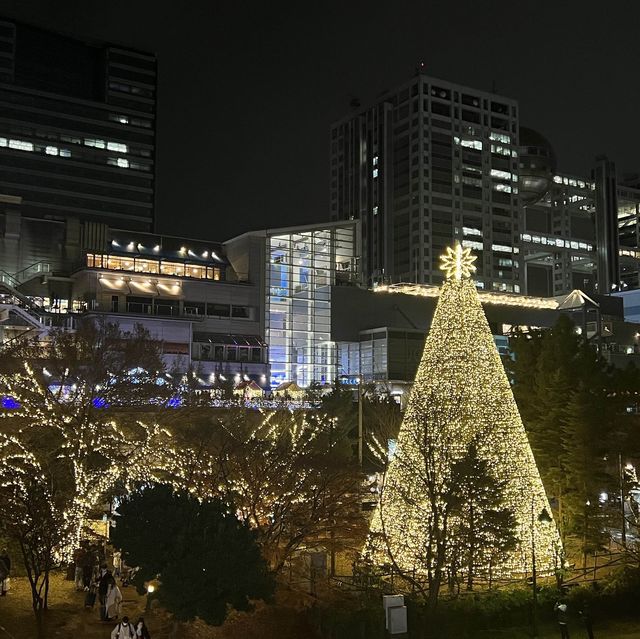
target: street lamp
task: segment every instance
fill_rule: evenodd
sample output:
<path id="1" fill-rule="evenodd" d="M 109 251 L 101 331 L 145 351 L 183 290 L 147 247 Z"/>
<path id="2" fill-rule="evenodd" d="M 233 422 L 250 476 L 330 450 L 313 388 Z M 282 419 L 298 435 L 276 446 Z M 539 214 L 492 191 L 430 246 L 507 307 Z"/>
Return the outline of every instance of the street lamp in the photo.
<path id="1" fill-rule="evenodd" d="M 151 608 L 151 599 L 153 594 L 156 590 L 159 584 L 158 579 L 150 580 L 146 585 L 146 592 L 147 590 L 146 599 L 145 612 L 148 613 Z"/>
<path id="2" fill-rule="evenodd" d="M 537 620 L 537 573 L 535 547 L 535 512 L 534 497 L 532 497 L 531 508 L 531 522 L 532 578 L 532 637 L 538 637 Z M 541 510 L 537 517 L 538 522 L 545 523 L 550 523 L 553 521 L 551 516 L 545 507 Z"/>

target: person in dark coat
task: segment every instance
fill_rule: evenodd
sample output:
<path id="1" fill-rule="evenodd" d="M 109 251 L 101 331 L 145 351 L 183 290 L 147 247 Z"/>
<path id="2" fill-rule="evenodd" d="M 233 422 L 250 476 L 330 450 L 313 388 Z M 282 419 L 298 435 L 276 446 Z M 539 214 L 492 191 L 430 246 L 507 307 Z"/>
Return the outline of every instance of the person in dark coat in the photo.
<path id="1" fill-rule="evenodd" d="M 106 600 L 108 591 L 110 585 L 115 586 L 115 580 L 111 572 L 107 568 L 107 563 L 100 564 L 101 565 L 97 583 L 98 597 L 100 605 L 100 619 L 104 621 L 106 618 Z"/>
<path id="2" fill-rule="evenodd" d="M 570 639 L 569 634 L 568 628 L 568 624 L 567 605 L 564 603 L 557 602 L 554 607 L 554 609 L 556 612 L 558 625 L 561 633 L 561 639 Z"/>
<path id="3" fill-rule="evenodd" d="M 136 623 L 134 624 L 134 628 L 136 632 L 136 639 L 151 639 L 149 631 L 144 621 L 144 617 L 140 617 Z"/>

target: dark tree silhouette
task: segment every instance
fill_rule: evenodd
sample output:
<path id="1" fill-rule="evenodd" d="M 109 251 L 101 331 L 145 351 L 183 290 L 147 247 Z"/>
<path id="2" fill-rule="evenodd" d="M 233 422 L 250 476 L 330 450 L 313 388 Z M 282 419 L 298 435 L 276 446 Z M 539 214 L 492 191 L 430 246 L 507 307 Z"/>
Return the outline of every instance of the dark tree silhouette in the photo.
<path id="1" fill-rule="evenodd" d="M 167 485 L 152 485 L 130 495 L 119 506 L 117 524 L 113 532 L 113 544 L 123 549 L 128 564 L 141 567 L 134 580 L 139 591 L 144 592 L 144 582 L 157 578 L 161 583 L 154 597 L 173 614 L 176 621 L 187 621 L 198 617 L 213 626 L 224 623 L 229 605 L 238 610 L 250 610 L 251 600 L 260 599 L 269 600 L 274 590 L 274 580 L 256 542 L 256 534 L 247 523 L 238 520 L 233 506 L 216 499 L 201 502 L 191 495 L 174 493 Z"/>

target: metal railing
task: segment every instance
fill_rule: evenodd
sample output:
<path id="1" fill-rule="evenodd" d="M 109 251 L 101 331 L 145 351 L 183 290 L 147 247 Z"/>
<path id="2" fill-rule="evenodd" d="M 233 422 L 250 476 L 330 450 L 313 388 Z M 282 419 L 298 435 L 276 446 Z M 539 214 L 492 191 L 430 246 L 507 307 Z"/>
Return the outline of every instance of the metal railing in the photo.
<path id="1" fill-rule="evenodd" d="M 49 273 L 51 269 L 51 264 L 42 260 L 28 266 L 13 274 L 13 278 L 19 283 L 23 283 L 35 276 L 44 273 Z"/>

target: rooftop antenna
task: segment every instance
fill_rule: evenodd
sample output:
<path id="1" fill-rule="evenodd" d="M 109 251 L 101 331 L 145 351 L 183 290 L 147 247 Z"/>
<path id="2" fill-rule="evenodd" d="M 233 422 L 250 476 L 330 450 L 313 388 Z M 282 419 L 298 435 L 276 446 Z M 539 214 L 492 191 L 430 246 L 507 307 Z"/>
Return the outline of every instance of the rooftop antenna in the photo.
<path id="1" fill-rule="evenodd" d="M 415 69 L 415 74 L 418 75 L 425 73 L 426 73 L 426 69 L 425 64 L 423 61 L 419 61 L 416 66 Z"/>

